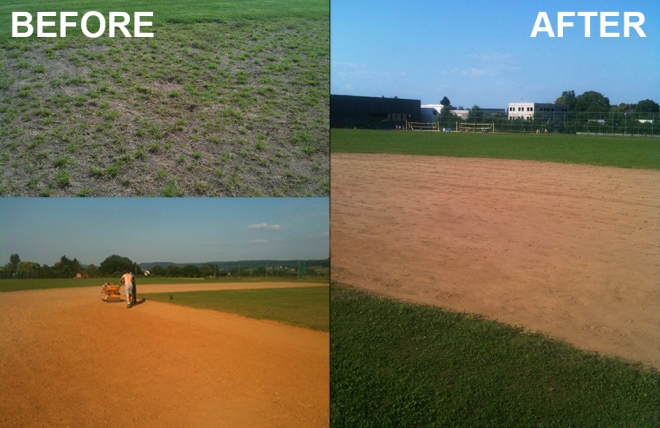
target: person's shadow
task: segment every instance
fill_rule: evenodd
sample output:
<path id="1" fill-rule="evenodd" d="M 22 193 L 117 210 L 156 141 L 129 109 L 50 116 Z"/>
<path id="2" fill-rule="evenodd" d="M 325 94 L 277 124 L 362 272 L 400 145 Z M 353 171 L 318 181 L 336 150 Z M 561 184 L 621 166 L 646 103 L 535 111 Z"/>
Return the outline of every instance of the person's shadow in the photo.
<path id="1" fill-rule="evenodd" d="M 142 298 L 140 299 L 136 299 L 135 303 L 133 303 L 133 306 L 136 306 L 142 304 L 146 301 L 146 298 Z"/>

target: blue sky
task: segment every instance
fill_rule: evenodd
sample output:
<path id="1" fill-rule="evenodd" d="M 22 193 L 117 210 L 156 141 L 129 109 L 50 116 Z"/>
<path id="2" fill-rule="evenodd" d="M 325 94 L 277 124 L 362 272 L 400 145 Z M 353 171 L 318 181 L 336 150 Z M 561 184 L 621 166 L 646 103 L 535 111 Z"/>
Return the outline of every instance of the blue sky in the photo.
<path id="1" fill-rule="evenodd" d="M 510 102 L 552 102 L 567 90 L 574 90 L 577 95 L 590 90 L 599 92 L 609 98 L 611 104 L 632 103 L 649 98 L 660 103 L 660 0 L 607 1 L 566 1 L 502 0 L 450 1 L 331 0 L 331 94 L 379 96 L 420 99 L 424 103 L 437 103 L 446 95 L 454 106 L 493 108 L 504 108 Z M 607 31 L 621 33 L 619 38 L 600 38 L 600 17 L 591 18 L 591 38 L 584 37 L 584 17 L 567 18 L 574 23 L 572 28 L 564 28 L 564 38 L 557 37 L 557 12 L 619 12 L 621 16 L 607 20 L 619 23 L 617 27 L 608 27 Z M 642 27 L 647 37 L 641 39 L 633 29 L 629 38 L 623 37 L 623 12 L 642 12 L 646 18 Z M 530 38 L 538 13 L 546 11 L 555 32 L 555 38 L 549 38 L 545 32 Z"/>
<path id="2" fill-rule="evenodd" d="M 139 263 L 156 261 L 177 263 L 258 259 L 320 259 L 329 257 L 329 198 L 184 198 L 178 199 L 150 198 L 0 198 L 0 266 L 8 263 L 11 254 L 18 253 L 22 261 L 31 261 L 52 266 L 63 254 L 84 264 L 98 264 L 111 254 L 119 254 Z"/>

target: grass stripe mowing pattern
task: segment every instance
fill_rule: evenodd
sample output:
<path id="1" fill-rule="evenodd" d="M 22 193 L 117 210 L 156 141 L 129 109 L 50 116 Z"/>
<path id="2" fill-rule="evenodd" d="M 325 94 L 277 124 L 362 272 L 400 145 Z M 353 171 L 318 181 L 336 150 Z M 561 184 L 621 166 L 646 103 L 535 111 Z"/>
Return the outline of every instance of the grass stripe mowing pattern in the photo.
<path id="1" fill-rule="evenodd" d="M 596 427 L 613 426 L 660 427 L 660 373 L 656 370 L 578 350 L 566 344 L 499 323 L 434 307 L 417 305 L 390 300 L 332 284 L 331 290 L 331 422 L 333 427 L 490 427 L 511 426 Z"/>
<path id="2" fill-rule="evenodd" d="M 197 308 L 238 314 L 249 318 L 271 320 L 294 326 L 328 332 L 329 328 L 329 286 L 320 286 L 318 287 L 284 288 L 276 289 L 233 290 L 143 294 L 147 299 Z M 174 299 L 169 299 L 170 294 Z"/>
<path id="3" fill-rule="evenodd" d="M 527 134 L 485 134 L 422 132 L 405 132 L 339 129 L 331 129 L 331 151 L 335 153 L 381 153 L 505 159 L 546 161 L 552 162 L 660 170 L 660 138 L 635 138 L 631 137 Z"/>

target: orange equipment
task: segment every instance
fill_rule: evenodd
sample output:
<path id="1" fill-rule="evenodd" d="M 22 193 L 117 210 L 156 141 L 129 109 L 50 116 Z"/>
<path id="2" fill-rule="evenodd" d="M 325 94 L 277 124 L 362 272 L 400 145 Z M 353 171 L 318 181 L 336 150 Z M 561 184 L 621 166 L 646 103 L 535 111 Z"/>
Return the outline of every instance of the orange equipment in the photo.
<path id="1" fill-rule="evenodd" d="M 120 289 L 121 285 L 116 285 L 112 283 L 104 283 L 102 287 L 101 298 L 106 303 L 111 299 L 116 299 L 120 301 L 123 300 L 121 296 Z"/>

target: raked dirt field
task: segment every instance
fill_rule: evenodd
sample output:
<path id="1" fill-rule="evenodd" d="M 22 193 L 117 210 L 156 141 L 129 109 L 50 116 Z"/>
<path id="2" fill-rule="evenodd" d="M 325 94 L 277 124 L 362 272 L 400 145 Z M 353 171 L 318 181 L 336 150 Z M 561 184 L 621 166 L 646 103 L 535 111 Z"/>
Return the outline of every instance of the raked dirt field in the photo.
<path id="1" fill-rule="evenodd" d="M 332 280 L 396 298 L 473 313 L 562 339 L 580 348 L 660 367 L 660 171 L 506 160 L 375 154 L 333 154 L 331 174 L 331 218 Z"/>
<path id="2" fill-rule="evenodd" d="M 100 298 L 100 287 L 71 288 L 0 293 L 0 427 L 147 427 L 214 427 L 223 426 L 268 427 L 325 427 L 329 425 L 329 334 L 240 316 L 149 301 L 147 292 L 173 292 L 181 289 L 192 290 L 191 284 L 182 285 L 139 285 L 137 296 L 148 300 L 130 309 L 123 303 L 103 303 Z M 238 284 L 194 285 L 195 289 L 291 287 L 294 283 Z"/>

